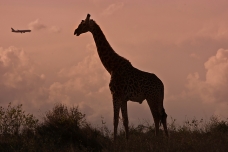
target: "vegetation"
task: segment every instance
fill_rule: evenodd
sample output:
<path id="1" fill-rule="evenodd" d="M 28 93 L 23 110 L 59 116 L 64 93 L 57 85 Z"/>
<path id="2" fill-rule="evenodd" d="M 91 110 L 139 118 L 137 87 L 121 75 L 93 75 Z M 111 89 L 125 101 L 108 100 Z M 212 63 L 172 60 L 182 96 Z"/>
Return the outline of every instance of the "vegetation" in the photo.
<path id="1" fill-rule="evenodd" d="M 124 128 L 121 126 L 117 140 L 114 144 L 112 137 L 114 136 L 104 123 L 101 127 L 94 128 L 85 120 L 85 115 L 81 113 L 77 107 L 69 108 L 62 104 L 55 105 L 53 109 L 47 112 L 44 117 L 40 122 L 31 114 L 26 114 L 22 109 L 22 105 L 20 105 L 13 107 L 10 103 L 7 109 L 0 107 L 0 151 L 4 152 L 19 151 L 48 151 L 62 151 L 72 152 L 77 151 L 172 151 L 222 151 L 228 151 L 228 121 L 220 120 L 216 117 L 212 117 L 208 123 L 203 120 L 199 121 L 195 119 L 186 122 L 181 126 L 177 126 L 174 118 L 169 125 L 169 131 L 170 137 L 168 138 L 161 134 L 158 138 L 154 136 L 154 127 L 145 122 L 136 126 L 130 126 L 130 140 L 126 142 Z"/>

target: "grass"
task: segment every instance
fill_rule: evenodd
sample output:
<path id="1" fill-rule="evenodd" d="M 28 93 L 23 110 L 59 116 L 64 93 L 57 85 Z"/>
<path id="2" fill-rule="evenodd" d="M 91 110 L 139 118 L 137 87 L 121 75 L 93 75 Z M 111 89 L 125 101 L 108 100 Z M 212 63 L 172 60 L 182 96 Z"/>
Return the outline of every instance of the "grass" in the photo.
<path id="1" fill-rule="evenodd" d="M 168 138 L 163 135 L 163 130 L 159 137 L 154 137 L 154 126 L 149 125 L 147 122 L 142 123 L 136 126 L 129 126 L 130 128 L 129 132 L 130 138 L 127 142 L 125 138 L 125 133 L 123 127 L 118 128 L 120 129 L 116 143 L 113 142 L 113 132 L 108 129 L 103 123 L 101 127 L 93 127 L 85 120 L 85 114 L 82 114 L 77 107 L 73 107 L 69 108 L 62 104 L 58 104 L 53 107 L 53 109 L 47 112 L 41 121 L 37 119 L 31 114 L 26 114 L 22 109 L 22 105 L 20 105 L 13 107 L 10 103 L 7 109 L 0 107 L 0 152 L 37 151 L 42 151 L 46 152 L 53 151 L 59 152 L 90 151 L 151 151 L 173 151 L 177 152 L 188 151 L 215 151 L 222 152 L 228 151 L 228 121 L 220 120 L 216 117 L 211 117 L 210 121 L 206 122 L 203 120 L 198 120 L 194 119 L 190 121 L 186 120 L 182 126 L 177 126 L 174 118 L 168 126 L 170 137 Z"/>

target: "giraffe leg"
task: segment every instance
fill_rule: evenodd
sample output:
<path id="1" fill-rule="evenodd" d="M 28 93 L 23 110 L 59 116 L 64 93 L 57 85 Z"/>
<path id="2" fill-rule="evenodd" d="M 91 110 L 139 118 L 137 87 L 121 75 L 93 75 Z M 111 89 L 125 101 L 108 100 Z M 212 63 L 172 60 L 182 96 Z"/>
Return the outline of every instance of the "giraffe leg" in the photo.
<path id="1" fill-rule="evenodd" d="M 163 125 L 164 130 L 167 137 L 170 135 L 168 135 L 167 124 L 167 113 L 166 115 L 165 110 L 163 107 L 163 112 L 162 116 L 161 120 L 162 119 L 161 121 Z"/>
<path id="2" fill-rule="evenodd" d="M 160 121 L 163 125 L 164 130 L 167 137 L 168 137 L 167 122 L 167 115 L 163 106 L 164 94 L 164 88 L 162 88 L 161 93 L 161 99 L 159 100 L 160 102 L 159 103 L 159 107 L 161 110 L 161 120 Z"/>
<path id="3" fill-rule="evenodd" d="M 121 103 L 117 100 L 113 100 L 114 114 L 114 142 L 116 139 L 117 135 L 117 131 L 119 120 L 119 110 L 120 112 Z"/>
<path id="4" fill-rule="evenodd" d="M 158 136 L 159 134 L 159 117 L 156 116 L 156 118 L 154 118 L 155 126 L 155 135 Z"/>
<path id="5" fill-rule="evenodd" d="M 128 119 L 127 104 L 127 102 L 123 102 L 121 106 L 121 111 L 123 119 L 123 123 L 125 128 L 126 137 L 127 141 L 129 137 L 129 131 L 128 122 L 129 124 Z"/>
<path id="6" fill-rule="evenodd" d="M 159 134 L 159 123 L 161 119 L 161 115 L 159 111 L 159 105 L 157 101 L 159 100 L 150 99 L 146 99 L 150 108 L 154 121 L 155 125 L 155 135 L 158 136 Z"/>

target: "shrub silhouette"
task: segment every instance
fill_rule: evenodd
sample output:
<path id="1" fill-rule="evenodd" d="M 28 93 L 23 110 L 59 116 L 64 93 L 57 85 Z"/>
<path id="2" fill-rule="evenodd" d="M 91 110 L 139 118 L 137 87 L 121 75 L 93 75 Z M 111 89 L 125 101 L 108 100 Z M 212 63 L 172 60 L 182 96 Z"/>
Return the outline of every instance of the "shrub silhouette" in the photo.
<path id="1" fill-rule="evenodd" d="M 44 122 L 37 128 L 37 132 L 38 136 L 44 140 L 45 140 L 45 143 L 49 144 L 51 143 L 53 149 L 60 149 L 58 150 L 69 148 L 82 150 L 97 151 L 101 151 L 102 147 L 97 141 L 96 139 L 98 132 L 94 129 L 86 122 L 85 115 L 78 111 L 78 107 L 75 107 L 68 109 L 65 105 L 61 104 L 57 104 L 52 110 L 47 112 L 44 118 Z"/>
<path id="2" fill-rule="evenodd" d="M 66 105 L 60 104 L 55 105 L 52 109 L 46 112 L 41 120 L 36 119 L 32 114 L 26 114 L 22 109 L 22 105 L 14 106 L 10 105 L 5 109 L 0 106 L 0 152 L 11 151 L 55 151 L 59 152 L 72 151 L 219 151 L 228 151 L 228 122 L 223 120 L 219 120 L 218 117 L 211 117 L 210 121 L 206 122 L 202 119 L 199 121 L 194 118 L 193 120 L 186 120 L 182 126 L 175 125 L 175 119 L 168 125 L 170 136 L 170 138 L 166 138 L 162 135 L 158 137 L 154 136 L 155 131 L 154 126 L 145 121 L 136 126 L 133 125 L 129 126 L 130 139 L 127 142 L 125 138 L 124 126 L 120 127 L 116 143 L 113 143 L 113 132 L 110 131 L 102 119 L 102 127 L 93 127 L 85 120 L 85 115 L 81 113 L 77 107 L 68 108 Z"/>
<path id="3" fill-rule="evenodd" d="M 46 113 L 42 121 L 44 122 L 38 123 L 38 119 L 36 119 L 33 115 L 29 114 L 26 115 L 22 109 L 22 105 L 19 105 L 13 108 L 10 103 L 8 107 L 5 111 L 4 108 L 0 107 L 0 131 L 1 135 L 0 144 L 0 151 L 51 151 L 65 151 L 66 149 L 70 150 L 74 149 L 82 151 L 101 151 L 102 147 L 97 138 L 102 135 L 98 130 L 93 128 L 86 122 L 85 115 L 78 111 L 78 107 L 73 107 L 69 109 L 63 104 L 58 104 L 51 110 Z"/>
<path id="4" fill-rule="evenodd" d="M 31 138 L 33 138 L 35 134 L 36 128 L 38 125 L 38 119 L 37 119 L 31 114 L 25 114 L 25 111 L 22 110 L 22 104 L 15 106 L 15 107 L 11 105 L 11 103 L 10 102 L 6 110 L 2 107 L 0 107 L 0 151 L 17 151 L 17 149 L 19 149 L 23 150 L 23 147 L 29 147 L 30 142 L 27 141 Z"/>
<path id="5" fill-rule="evenodd" d="M 0 107 L 0 133 L 4 135 L 17 135 L 22 131 L 30 130 L 30 131 L 34 132 L 36 127 L 38 124 L 38 119 L 37 119 L 31 114 L 25 114 L 25 113 L 22 109 L 22 104 L 19 105 L 13 108 L 10 102 L 6 110 L 2 107 Z"/>

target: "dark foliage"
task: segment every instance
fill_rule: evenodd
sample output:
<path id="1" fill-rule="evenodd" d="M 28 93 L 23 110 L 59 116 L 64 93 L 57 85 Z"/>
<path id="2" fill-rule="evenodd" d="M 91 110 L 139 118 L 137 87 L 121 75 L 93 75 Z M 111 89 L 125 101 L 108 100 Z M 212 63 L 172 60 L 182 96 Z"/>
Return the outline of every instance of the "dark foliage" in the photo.
<path id="1" fill-rule="evenodd" d="M 58 104 L 50 111 L 46 113 L 42 123 L 38 123 L 38 120 L 30 115 L 26 115 L 21 111 L 21 106 L 13 107 L 9 106 L 7 110 L 1 109 L 2 114 L 1 117 L 1 132 L 0 147 L 0 151 L 101 151 L 103 147 L 99 142 L 98 138 L 103 138 L 102 133 L 96 129 L 91 127 L 85 120 L 85 115 L 78 111 L 78 107 L 74 107 L 69 109 L 64 105 Z M 30 125 L 25 126 L 24 123 L 28 118 L 34 119 L 34 121 L 30 121 Z M 14 124 L 15 118 L 21 118 L 25 118 L 23 120 L 19 119 L 21 123 Z M 22 113 L 18 113 L 19 110 Z M 13 119 L 12 116 L 16 117 Z"/>
<path id="2" fill-rule="evenodd" d="M 149 123 L 145 122 L 137 126 L 131 126 L 129 131 L 130 137 L 129 141 L 126 141 L 123 127 L 120 127 L 117 141 L 114 143 L 112 139 L 113 134 L 103 122 L 101 127 L 94 128 L 85 120 L 85 115 L 78 111 L 78 107 L 67 108 L 66 105 L 58 104 L 51 110 L 46 113 L 42 121 L 40 123 L 32 114 L 26 114 L 22 109 L 22 105 L 19 105 L 13 108 L 10 103 L 6 110 L 0 107 L 0 151 L 4 152 L 25 151 L 42 151 L 46 152 L 53 151 L 59 152 L 90 151 L 150 151 L 206 151 L 228 151 L 228 121 L 220 120 L 216 117 L 212 117 L 210 121 L 206 122 L 202 119 L 199 121 L 195 119 L 190 121 L 186 120 L 182 126 L 177 126 L 174 118 L 169 125 L 169 130 L 170 138 L 164 137 L 162 129 L 160 136 L 156 137 L 154 135 L 154 126 L 149 125 Z"/>

